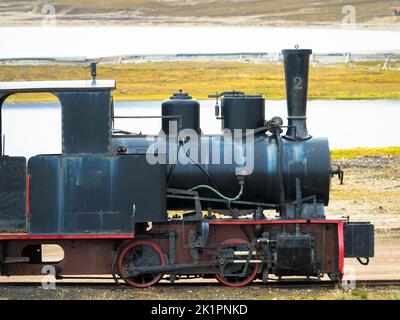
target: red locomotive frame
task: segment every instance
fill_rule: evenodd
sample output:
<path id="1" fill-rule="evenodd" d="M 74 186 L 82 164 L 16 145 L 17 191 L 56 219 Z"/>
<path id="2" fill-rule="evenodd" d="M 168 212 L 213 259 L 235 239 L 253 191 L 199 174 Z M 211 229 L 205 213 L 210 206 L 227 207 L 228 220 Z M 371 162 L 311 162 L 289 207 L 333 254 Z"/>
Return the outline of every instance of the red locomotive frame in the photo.
<path id="1" fill-rule="evenodd" d="M 145 237 L 136 236 L 132 234 L 120 235 L 11 235 L 0 235 L 0 239 L 7 256 L 19 257 L 24 248 L 35 245 L 54 244 L 61 246 L 64 250 L 64 259 L 56 263 L 10 263 L 2 270 L 5 275 L 42 275 L 42 266 L 50 264 L 54 266 L 59 276 L 88 275 L 101 275 L 115 273 L 123 278 L 121 262 L 124 255 L 132 245 L 145 243 L 162 253 L 162 266 L 172 259 L 169 253 L 169 238 L 148 238 L 153 234 L 158 235 L 176 232 L 176 256 L 174 264 L 190 263 L 192 259 L 188 251 L 184 248 L 182 240 L 190 229 L 190 226 L 184 231 L 180 223 L 171 223 L 169 224 L 155 224 Z M 300 225 L 303 232 L 312 232 L 317 238 L 325 236 L 325 241 L 315 241 L 320 244 L 325 242 L 325 249 L 317 244 L 316 253 L 316 259 L 318 263 L 325 263 L 321 271 L 321 276 L 326 273 L 333 277 L 337 275 L 339 279 L 343 276 L 344 260 L 344 244 L 343 229 L 346 219 L 306 220 L 252 220 L 240 219 L 236 220 L 230 219 L 209 219 L 210 230 L 209 241 L 214 241 L 220 243 L 234 238 L 245 241 L 245 236 L 241 229 L 245 225 L 250 233 L 252 226 L 263 225 L 277 230 L 285 226 L 292 228 L 296 225 Z M 225 285 L 236 286 L 245 285 L 257 278 L 261 278 L 261 273 L 254 269 L 249 277 L 242 282 L 236 283 L 225 281 L 218 276 L 218 270 L 216 267 L 212 274 Z M 175 272 L 176 278 L 193 275 L 210 276 L 204 269 L 193 266 L 189 271 Z M 140 287 L 145 287 L 154 284 L 161 279 L 162 274 L 157 275 L 157 281 L 151 281 L 143 284 L 132 282 L 127 279 L 128 284 Z M 199 260 L 206 261 L 210 259 L 210 255 L 202 255 Z M 323 257 L 324 255 L 332 258 L 337 257 L 337 261 L 331 261 Z M 114 260 L 118 261 L 118 266 L 113 266 Z"/>

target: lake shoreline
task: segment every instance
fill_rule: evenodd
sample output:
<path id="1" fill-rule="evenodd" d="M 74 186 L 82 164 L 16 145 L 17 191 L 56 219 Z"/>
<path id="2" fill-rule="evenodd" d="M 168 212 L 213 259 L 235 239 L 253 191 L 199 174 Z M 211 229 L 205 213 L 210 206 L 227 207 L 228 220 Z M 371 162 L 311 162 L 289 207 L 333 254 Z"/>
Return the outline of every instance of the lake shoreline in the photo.
<path id="1" fill-rule="evenodd" d="M 359 147 L 368 148 L 382 148 L 394 146 L 400 146 L 400 142 L 397 134 L 398 120 L 400 116 L 400 100 L 309 100 L 307 107 L 308 129 L 310 134 L 316 137 L 328 137 L 330 149 L 346 149 Z M 29 137 L 33 148 L 28 154 L 44 153 L 49 152 L 53 153 L 58 150 L 59 141 L 56 137 L 61 136 L 61 108 L 58 102 L 37 103 L 13 102 L 8 98 L 3 106 L 3 131 L 7 136 L 8 146 L 16 146 L 27 143 L 27 141 L 18 141 L 21 131 L 21 125 L 25 130 L 24 137 Z M 114 126 L 118 129 L 136 133 L 142 132 L 151 135 L 158 134 L 161 126 L 161 119 L 147 118 L 145 116 L 160 116 L 162 101 L 122 101 L 116 100 L 115 105 L 115 116 L 143 116 L 143 119 L 115 119 Z M 221 134 L 221 121 L 215 118 L 215 99 L 198 100 L 201 106 L 200 119 L 200 127 L 205 135 Z M 265 100 L 265 119 L 270 119 L 276 115 L 286 121 L 287 115 L 287 103 L 285 99 L 277 100 Z M 41 137 L 50 135 L 52 137 L 45 146 L 40 147 L 34 143 Z M 14 147 L 8 151 L 23 155 L 25 151 Z M 171 94 L 164 96 L 164 98 L 169 98 Z"/>

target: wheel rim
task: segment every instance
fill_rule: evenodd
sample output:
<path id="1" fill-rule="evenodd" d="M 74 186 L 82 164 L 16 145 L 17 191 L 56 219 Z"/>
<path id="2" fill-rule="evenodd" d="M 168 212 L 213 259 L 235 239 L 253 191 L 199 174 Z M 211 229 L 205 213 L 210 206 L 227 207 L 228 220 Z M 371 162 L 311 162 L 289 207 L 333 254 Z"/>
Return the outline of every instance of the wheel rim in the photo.
<path id="1" fill-rule="evenodd" d="M 258 263 L 253 263 L 248 265 L 248 269 L 246 275 L 242 277 L 236 276 L 223 276 L 219 273 L 215 274 L 218 281 L 225 285 L 233 287 L 239 287 L 244 286 L 248 284 L 253 281 L 257 274 L 258 268 Z M 240 251 L 249 250 L 250 246 L 247 241 L 240 239 L 231 239 L 223 242 L 224 244 L 235 245 L 235 250 Z M 225 267 L 229 273 L 235 273 L 239 274 L 242 273 L 245 266 L 245 264 L 240 263 L 234 264 L 229 262 Z M 256 255 L 251 258 L 257 259 Z M 243 255 L 241 258 L 244 259 Z"/>
<path id="2" fill-rule="evenodd" d="M 132 242 L 123 248 L 119 257 L 119 273 L 126 283 L 132 286 L 141 288 L 148 287 L 157 283 L 162 278 L 162 274 L 134 274 L 134 268 L 148 266 L 164 266 L 165 262 L 164 255 L 161 249 L 153 243 L 145 241 Z"/>

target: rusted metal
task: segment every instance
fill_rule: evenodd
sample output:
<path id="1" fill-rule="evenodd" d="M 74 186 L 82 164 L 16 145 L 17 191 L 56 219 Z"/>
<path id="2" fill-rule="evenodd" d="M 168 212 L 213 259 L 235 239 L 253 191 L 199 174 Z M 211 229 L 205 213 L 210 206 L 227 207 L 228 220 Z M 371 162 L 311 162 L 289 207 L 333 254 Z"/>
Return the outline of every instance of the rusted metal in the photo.
<path id="1" fill-rule="evenodd" d="M 42 271 L 42 267 L 46 264 L 50 264 L 55 267 L 59 275 L 90 275 L 111 274 L 111 265 L 118 246 L 122 243 L 132 241 L 148 240 L 152 235 L 151 242 L 161 248 L 165 255 L 169 257 L 170 242 L 167 236 L 160 239 L 159 235 L 172 233 L 176 234 L 175 249 L 176 254 L 174 264 L 186 264 L 186 268 L 179 268 L 175 271 L 169 271 L 179 275 L 203 274 L 208 273 L 214 274 L 218 272 L 217 266 L 213 267 L 203 267 L 193 264 L 193 258 L 187 248 L 187 241 L 190 231 L 198 228 L 196 222 L 187 222 L 184 229 L 181 223 L 176 222 L 167 224 L 159 223 L 154 223 L 151 230 L 144 238 L 139 234 L 135 240 L 123 239 L 38 239 L 11 241 L 0 241 L 1 245 L 7 249 L 2 252 L 9 257 L 20 257 L 24 247 L 35 245 L 58 244 L 64 251 L 64 259 L 57 263 L 17 263 L 7 266 L 6 275 L 39 275 Z M 339 265 L 335 258 L 339 249 L 338 242 L 338 224 L 333 222 L 329 223 L 302 223 L 301 232 L 315 235 L 316 251 L 316 263 L 328 274 L 338 273 Z M 247 224 L 244 231 L 241 225 L 232 220 L 232 224 L 210 224 L 210 230 L 208 243 L 209 251 L 200 253 L 199 262 L 204 263 L 214 259 L 215 253 L 220 244 L 232 238 L 241 239 L 246 239 L 246 233 L 253 236 L 253 224 Z M 264 231 L 270 233 L 278 233 L 282 231 L 283 223 L 265 223 Z M 329 239 L 335 239 L 335 241 L 329 241 L 325 243 L 325 262 L 323 259 L 324 251 L 322 247 L 324 233 L 323 228 L 325 228 L 325 236 Z M 295 232 L 295 223 L 285 223 L 287 232 Z M 213 250 L 213 244 L 217 245 Z"/>

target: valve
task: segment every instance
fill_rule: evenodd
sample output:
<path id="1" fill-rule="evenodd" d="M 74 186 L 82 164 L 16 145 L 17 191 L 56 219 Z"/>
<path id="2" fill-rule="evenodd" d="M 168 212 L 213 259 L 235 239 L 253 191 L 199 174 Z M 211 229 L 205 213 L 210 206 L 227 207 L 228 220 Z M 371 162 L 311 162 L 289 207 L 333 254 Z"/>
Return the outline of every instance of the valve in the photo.
<path id="1" fill-rule="evenodd" d="M 280 133 L 282 133 L 282 129 L 281 128 L 283 124 L 283 120 L 279 117 L 273 117 L 272 119 L 267 121 L 266 124 L 267 131 L 272 132 L 270 133 L 275 133 L 276 130 L 279 130 Z"/>
<path id="2" fill-rule="evenodd" d="M 340 182 L 340 185 L 343 185 L 344 173 L 344 172 L 341 168 L 340 164 L 339 164 L 337 169 L 333 169 L 332 167 L 331 172 L 331 176 L 333 177 L 335 174 L 338 175 L 338 178 Z"/>

